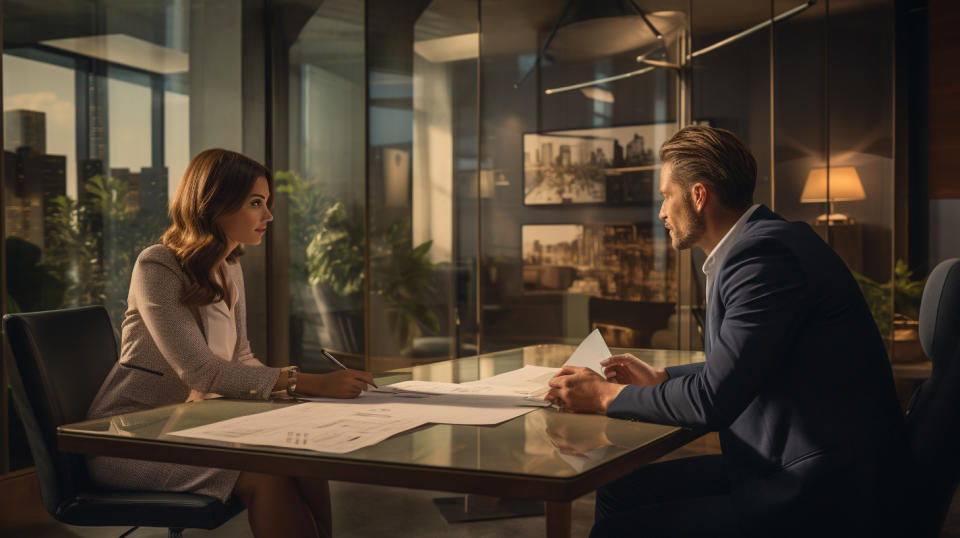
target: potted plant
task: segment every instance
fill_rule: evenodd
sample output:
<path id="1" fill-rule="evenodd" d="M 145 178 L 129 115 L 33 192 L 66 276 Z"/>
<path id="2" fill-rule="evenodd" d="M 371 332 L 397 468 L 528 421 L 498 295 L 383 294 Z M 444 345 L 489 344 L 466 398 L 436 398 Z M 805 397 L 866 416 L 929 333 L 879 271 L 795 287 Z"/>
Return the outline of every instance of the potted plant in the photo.
<path id="1" fill-rule="evenodd" d="M 363 352 L 363 295 L 365 281 L 364 230 L 361 210 L 356 207 L 349 210 L 343 202 L 333 200 L 316 182 L 305 181 L 292 171 L 276 173 L 278 192 L 288 194 L 290 203 L 291 273 L 308 285 L 321 317 L 330 346 L 340 351 L 359 354 Z M 416 246 L 412 244 L 409 220 L 400 220 L 390 225 L 384 233 L 370 237 L 370 270 L 374 276 L 369 292 L 385 303 L 391 328 L 400 342 L 398 349 L 402 348 L 421 328 L 437 331 L 440 323 L 433 311 L 424 304 L 424 296 L 434 292 L 436 265 L 429 260 L 428 253 L 433 241 L 428 241 Z"/>
<path id="2" fill-rule="evenodd" d="M 86 194 L 79 202 L 62 195 L 54 199 L 50 211 L 45 217 L 45 245 L 41 262 L 64 287 L 62 291 L 62 306 L 73 306 L 101 304 L 106 307 L 114 324 L 119 325 L 125 312 L 128 289 L 134 263 L 141 250 L 156 242 L 167 225 L 166 207 L 141 207 L 137 194 L 124 182 L 110 176 L 96 175 L 86 180 L 84 187 Z"/>
<path id="3" fill-rule="evenodd" d="M 879 283 L 857 272 L 852 272 L 865 298 L 874 320 L 884 340 L 893 342 L 893 360 L 897 362 L 910 362 L 924 359 L 917 330 L 919 311 L 925 280 L 916 280 L 908 265 L 902 260 L 896 260 L 893 281 L 886 283 Z M 893 301 L 893 309 L 890 302 L 892 296 Z"/>

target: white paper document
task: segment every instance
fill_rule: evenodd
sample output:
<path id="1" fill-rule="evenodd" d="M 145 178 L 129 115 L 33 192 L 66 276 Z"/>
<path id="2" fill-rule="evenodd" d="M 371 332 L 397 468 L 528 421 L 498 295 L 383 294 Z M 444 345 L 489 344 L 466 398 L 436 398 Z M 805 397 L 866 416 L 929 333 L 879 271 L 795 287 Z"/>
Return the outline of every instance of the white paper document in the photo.
<path id="1" fill-rule="evenodd" d="M 494 425 L 520 416 L 533 410 L 529 405 L 523 405 L 522 398 L 494 394 L 472 393 L 440 393 L 441 385 L 457 385 L 448 383 L 418 382 L 411 381 L 396 384 L 364 392 L 356 399 L 346 400 L 311 398 L 310 401 L 350 406 L 360 408 L 370 406 L 402 410 L 403 416 L 415 417 L 427 423 L 473 425 Z M 418 390 L 404 390 L 397 385 L 405 385 L 409 387 L 432 388 L 433 392 Z"/>
<path id="2" fill-rule="evenodd" d="M 601 335 L 598 329 L 594 329 L 580 344 L 573 354 L 564 364 L 568 366 L 578 366 L 590 368 L 602 376 L 604 376 L 603 368 L 600 363 L 612 355 Z"/>
<path id="3" fill-rule="evenodd" d="M 428 423 L 472 425 L 495 425 L 530 412 L 536 407 L 505 405 L 503 396 L 433 394 L 421 393 L 413 398 L 410 392 L 392 393 L 367 391 L 358 398 L 350 400 L 334 399 L 312 399 L 308 402 L 258 414 L 240 417 L 172 433 L 172 435 L 258 445 L 300 448 L 329 453 L 344 453 L 375 444 L 392 436 Z"/>
<path id="4" fill-rule="evenodd" d="M 512 394 L 525 397 L 526 400 L 535 399 L 541 401 L 549 389 L 548 383 L 561 369 L 550 367 L 527 365 L 522 368 L 480 380 L 461 384 L 466 386 L 481 387 L 504 394 Z"/>
<path id="5" fill-rule="evenodd" d="M 403 409 L 386 406 L 357 406 L 317 403 L 305 403 L 262 413 L 240 417 L 194 428 L 174 432 L 170 435 L 208 439 L 247 444 L 299 448 L 332 453 L 344 453 L 377 443 L 393 435 L 422 425 L 426 422 Z"/>

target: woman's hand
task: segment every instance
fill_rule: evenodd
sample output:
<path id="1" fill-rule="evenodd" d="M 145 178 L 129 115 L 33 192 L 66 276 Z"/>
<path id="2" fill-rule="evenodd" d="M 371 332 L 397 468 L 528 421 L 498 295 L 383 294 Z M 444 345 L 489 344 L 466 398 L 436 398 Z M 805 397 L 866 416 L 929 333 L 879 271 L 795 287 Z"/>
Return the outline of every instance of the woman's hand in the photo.
<path id="1" fill-rule="evenodd" d="M 601 365 L 605 367 L 605 373 L 607 380 L 620 384 L 629 384 L 641 386 L 649 386 L 656 385 L 670 378 L 664 368 L 654 368 L 631 354 L 622 354 L 613 356 L 601 362 Z"/>
<path id="2" fill-rule="evenodd" d="M 356 397 L 374 383 L 373 379 L 370 373 L 362 371 L 349 369 L 345 370 L 339 370 L 324 374 L 299 374 L 297 386 L 297 392 L 305 395 L 336 398 L 352 398 Z"/>

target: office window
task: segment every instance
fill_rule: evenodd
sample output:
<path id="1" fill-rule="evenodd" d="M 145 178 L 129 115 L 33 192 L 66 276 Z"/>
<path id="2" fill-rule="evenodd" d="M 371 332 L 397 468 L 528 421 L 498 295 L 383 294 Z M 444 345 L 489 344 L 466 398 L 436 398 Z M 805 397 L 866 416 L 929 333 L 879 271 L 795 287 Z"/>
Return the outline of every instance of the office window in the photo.
<path id="1" fill-rule="evenodd" d="M 190 157 L 209 146 L 244 151 L 244 111 L 241 92 L 244 43 L 240 32 L 244 6 L 232 1 L 205 2 L 200 5 L 169 0 L 122 3 L 59 2 L 56 11 L 27 0 L 3 3 L 3 103 L 5 163 L 2 204 L 6 274 L 6 312 L 32 311 L 96 304 L 105 305 L 116 328 L 122 323 L 132 267 L 140 250 L 156 242 L 168 224 L 168 206 Z M 30 465 L 19 424 L 10 405 L 5 405 L 0 433 L 0 472 Z M 263 317 L 262 305 L 247 308 Z M 5 385 L 2 401 L 9 401 Z"/>

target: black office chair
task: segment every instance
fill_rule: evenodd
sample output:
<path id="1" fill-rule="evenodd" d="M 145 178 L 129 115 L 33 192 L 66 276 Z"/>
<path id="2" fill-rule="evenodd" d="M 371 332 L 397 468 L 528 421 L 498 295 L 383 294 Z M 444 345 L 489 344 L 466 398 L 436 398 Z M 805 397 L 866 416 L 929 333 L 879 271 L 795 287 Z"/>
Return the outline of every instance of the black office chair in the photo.
<path id="1" fill-rule="evenodd" d="M 215 529 L 244 508 L 240 503 L 232 500 L 226 503 L 205 495 L 186 493 L 105 490 L 93 484 L 87 473 L 85 458 L 79 455 L 60 453 L 57 448 L 57 426 L 82 421 L 94 397 L 118 357 L 114 331 L 106 310 L 100 306 L 3 316 L 3 326 L 15 359 L 7 362 L 15 407 L 24 425 L 39 479 L 42 499 L 46 510 L 57 520 L 67 524 L 85 526 L 133 526 L 121 536 L 127 535 L 138 527 L 168 527 L 170 536 L 180 536 L 184 528 Z"/>
<path id="2" fill-rule="evenodd" d="M 935 537 L 939 534 L 960 478 L 960 374 L 960 257 L 940 263 L 929 276 L 922 297 L 919 326 L 921 344 L 926 354 L 932 361 L 932 376 L 918 388 L 907 408 L 907 422 L 910 459 L 907 475 L 909 485 L 908 498 L 914 504 L 909 511 L 908 528 L 912 537 Z"/>

